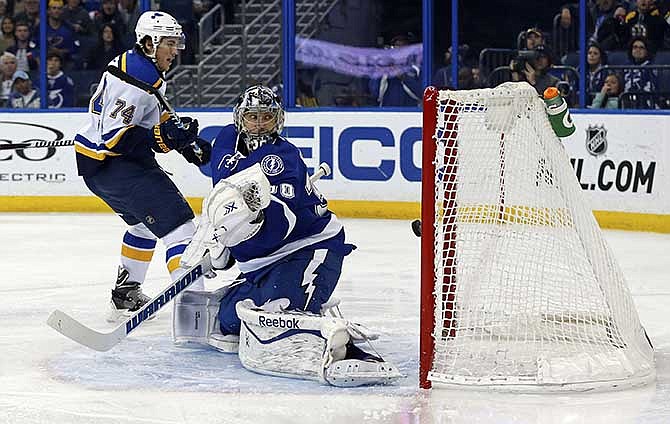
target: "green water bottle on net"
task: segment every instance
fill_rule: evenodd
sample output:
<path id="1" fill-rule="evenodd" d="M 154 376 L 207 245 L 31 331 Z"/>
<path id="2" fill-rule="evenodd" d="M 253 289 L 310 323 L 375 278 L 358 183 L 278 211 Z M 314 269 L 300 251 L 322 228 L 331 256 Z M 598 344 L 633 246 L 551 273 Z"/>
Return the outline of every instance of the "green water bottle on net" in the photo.
<path id="1" fill-rule="evenodd" d="M 567 137 L 574 133 L 576 129 L 570 115 L 567 103 L 560 94 L 556 87 L 549 87 L 543 92 L 543 97 L 547 107 L 547 112 L 549 120 L 554 131 L 558 137 Z"/>

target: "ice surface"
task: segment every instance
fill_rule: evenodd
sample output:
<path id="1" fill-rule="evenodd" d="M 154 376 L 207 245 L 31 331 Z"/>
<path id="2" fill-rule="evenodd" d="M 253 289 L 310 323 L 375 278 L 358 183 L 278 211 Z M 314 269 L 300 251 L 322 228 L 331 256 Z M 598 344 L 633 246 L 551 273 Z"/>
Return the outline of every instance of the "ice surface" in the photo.
<path id="1" fill-rule="evenodd" d="M 336 295 L 342 299 L 343 314 L 383 333 L 375 348 L 409 377 L 395 385 L 341 390 L 311 382 L 261 376 L 242 369 L 236 357 L 209 351 L 174 348 L 170 340 L 170 307 L 110 351 L 102 353 L 89 350 L 63 337 L 44 324 L 49 313 L 58 307 L 97 329 L 111 328 L 103 319 L 114 278 L 124 224 L 117 216 L 101 214 L 0 214 L 0 323 L 0 423 L 348 423 L 541 423 L 553 424 L 594 423 L 670 423 L 670 335 L 666 307 L 670 300 L 666 255 L 670 248 L 670 235 L 607 231 L 606 235 L 626 275 L 642 320 L 656 348 L 658 383 L 643 389 L 606 393 L 559 395 L 512 395 L 436 390 L 426 391 L 417 390 L 419 240 L 412 235 L 409 221 L 375 220 L 345 220 L 349 240 L 360 247 L 347 260 Z M 162 263 L 163 251 L 158 248 L 144 289 L 152 295 L 167 283 L 168 275 Z M 217 281 L 207 281 L 209 290 L 217 287 Z"/>

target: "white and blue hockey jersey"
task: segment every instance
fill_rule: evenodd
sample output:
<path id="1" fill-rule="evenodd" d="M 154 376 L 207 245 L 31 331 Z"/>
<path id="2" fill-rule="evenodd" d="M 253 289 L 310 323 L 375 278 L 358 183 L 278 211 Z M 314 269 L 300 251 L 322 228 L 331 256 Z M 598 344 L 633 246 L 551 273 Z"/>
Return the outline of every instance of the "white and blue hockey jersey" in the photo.
<path id="1" fill-rule="evenodd" d="M 237 260 L 239 268 L 250 280 L 261 274 L 269 266 L 290 254 L 302 249 L 330 249 L 346 257 L 355 246 L 344 243 L 344 227 L 334 214 L 327 209 L 327 202 L 310 181 L 306 165 L 301 157 L 299 149 L 284 138 L 277 137 L 274 142 L 265 144 L 245 157 L 246 150 L 242 140 L 238 140 L 238 134 L 233 124 L 223 128 L 214 142 L 211 162 L 213 186 L 219 181 L 258 163 L 272 186 L 271 204 L 264 210 L 265 219 L 261 229 L 251 238 L 231 248 L 231 254 Z"/>
<path id="2" fill-rule="evenodd" d="M 75 145 L 79 175 L 92 175 L 108 158 L 122 155 L 129 156 L 135 161 L 146 162 L 148 166 L 154 166 L 155 160 L 151 146 L 153 138 L 152 127 L 168 117 L 166 113 L 162 112 L 156 97 L 141 89 L 125 82 L 109 73 L 105 72 L 89 104 L 88 122 L 79 130 L 75 137 Z M 138 50 L 133 49 L 123 53 L 112 61 L 110 65 L 116 66 L 133 77 L 157 88 L 163 95 L 166 88 L 162 74 L 151 60 Z"/>

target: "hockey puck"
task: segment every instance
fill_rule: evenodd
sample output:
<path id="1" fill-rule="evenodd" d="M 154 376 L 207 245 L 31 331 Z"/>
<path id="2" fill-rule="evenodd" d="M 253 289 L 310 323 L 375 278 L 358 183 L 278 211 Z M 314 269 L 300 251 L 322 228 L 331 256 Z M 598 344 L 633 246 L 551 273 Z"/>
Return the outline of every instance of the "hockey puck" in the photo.
<path id="1" fill-rule="evenodd" d="M 411 227 L 413 232 L 417 237 L 421 237 L 421 222 L 418 218 L 411 223 Z"/>

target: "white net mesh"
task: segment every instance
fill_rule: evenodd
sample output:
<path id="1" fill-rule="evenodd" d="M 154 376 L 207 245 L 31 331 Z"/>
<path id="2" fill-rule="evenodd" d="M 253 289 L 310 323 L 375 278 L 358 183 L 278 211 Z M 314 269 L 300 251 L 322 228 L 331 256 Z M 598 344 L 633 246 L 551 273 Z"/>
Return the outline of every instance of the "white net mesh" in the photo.
<path id="1" fill-rule="evenodd" d="M 600 387 L 618 387 L 645 383 L 655 378 L 653 355 L 621 272 L 605 241 L 579 186 L 564 149 L 550 127 L 543 102 L 528 84 L 506 83 L 494 89 L 439 92 L 436 129 L 434 253 L 436 306 L 434 331 L 435 347 L 429 379 L 434 383 L 500 387 L 510 390 L 583 390 Z"/>

